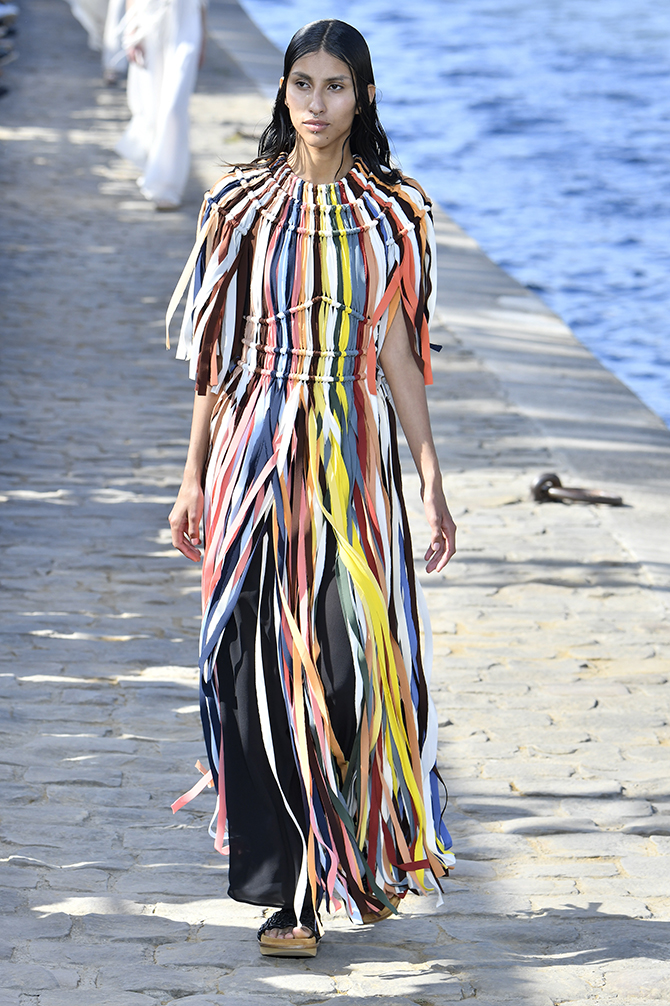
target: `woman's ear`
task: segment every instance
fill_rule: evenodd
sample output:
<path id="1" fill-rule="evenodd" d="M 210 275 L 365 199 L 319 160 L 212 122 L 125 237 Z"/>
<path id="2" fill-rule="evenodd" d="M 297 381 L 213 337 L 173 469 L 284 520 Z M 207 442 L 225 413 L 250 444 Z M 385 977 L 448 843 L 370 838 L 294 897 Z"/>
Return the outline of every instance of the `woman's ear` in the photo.
<path id="1" fill-rule="evenodd" d="M 369 84 L 367 88 L 368 92 L 368 98 L 370 105 L 374 101 L 376 93 L 376 88 L 374 84 Z"/>

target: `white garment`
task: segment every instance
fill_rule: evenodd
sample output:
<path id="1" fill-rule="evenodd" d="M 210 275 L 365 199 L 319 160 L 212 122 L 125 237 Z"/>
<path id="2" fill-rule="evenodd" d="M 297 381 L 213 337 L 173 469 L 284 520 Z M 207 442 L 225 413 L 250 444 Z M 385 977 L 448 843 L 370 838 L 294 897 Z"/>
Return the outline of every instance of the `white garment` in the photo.
<path id="1" fill-rule="evenodd" d="M 90 48 L 96 51 L 101 51 L 108 0 L 69 0 L 73 15 L 85 29 L 88 35 L 88 43 Z"/>
<path id="2" fill-rule="evenodd" d="M 124 41 L 126 48 L 141 42 L 144 50 L 144 67 L 132 62 L 129 67 L 127 93 L 132 120 L 116 147 L 117 152 L 132 161 L 144 171 L 137 183 L 146 198 L 160 203 L 179 205 L 188 177 L 190 162 L 188 105 L 195 84 L 202 41 L 202 5 L 200 0 L 135 0 L 126 18 Z"/>
<path id="3" fill-rule="evenodd" d="M 123 27 L 126 9 L 126 0 L 109 0 L 102 42 L 102 63 L 103 71 L 112 71 L 119 74 L 125 73 L 127 66 L 127 60 L 123 46 Z"/>

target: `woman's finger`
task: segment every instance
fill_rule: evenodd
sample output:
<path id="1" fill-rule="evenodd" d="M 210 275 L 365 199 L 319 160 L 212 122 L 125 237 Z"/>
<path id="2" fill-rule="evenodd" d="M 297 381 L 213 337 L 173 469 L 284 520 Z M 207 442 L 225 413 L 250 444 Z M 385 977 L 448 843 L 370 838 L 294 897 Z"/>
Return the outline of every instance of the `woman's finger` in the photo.
<path id="1" fill-rule="evenodd" d="M 188 520 L 188 535 L 191 541 L 195 545 L 200 545 L 200 517 L 198 514 L 190 513 Z"/>
<path id="2" fill-rule="evenodd" d="M 189 535 L 189 518 L 187 514 L 173 509 L 168 519 L 171 529 L 172 545 L 188 558 L 196 562 L 200 561 L 201 555 L 200 551 L 195 547 L 195 543 L 199 544 L 199 537 L 197 537 L 197 529 L 198 525 L 196 523 L 196 536 Z"/>

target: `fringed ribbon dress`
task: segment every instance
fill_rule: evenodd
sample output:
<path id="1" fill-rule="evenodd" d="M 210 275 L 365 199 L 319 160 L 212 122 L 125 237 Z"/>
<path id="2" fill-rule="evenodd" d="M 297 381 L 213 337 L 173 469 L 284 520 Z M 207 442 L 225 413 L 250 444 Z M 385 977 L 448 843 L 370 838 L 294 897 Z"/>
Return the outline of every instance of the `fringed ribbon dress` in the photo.
<path id="1" fill-rule="evenodd" d="M 177 356 L 188 361 L 199 392 L 216 391 L 205 480 L 203 611 L 200 652 L 201 708 L 207 752 L 219 802 L 211 830 L 220 851 L 228 834 L 230 895 L 238 900 L 261 905 L 332 907 L 342 903 L 353 921 L 388 904 L 384 890 L 436 891 L 453 860 L 450 838 L 442 819 L 446 793 L 436 768 L 437 720 L 429 694 L 430 630 L 425 605 L 415 578 L 397 447 L 395 414 L 377 358 L 396 310 L 403 310 L 416 363 L 430 383 L 428 321 L 434 301 L 434 240 L 430 202 L 410 179 L 393 186 L 371 175 L 359 160 L 340 182 L 307 185 L 281 158 L 269 166 L 233 169 L 205 196 L 195 248 L 171 303 L 170 315 L 192 275 Z"/>

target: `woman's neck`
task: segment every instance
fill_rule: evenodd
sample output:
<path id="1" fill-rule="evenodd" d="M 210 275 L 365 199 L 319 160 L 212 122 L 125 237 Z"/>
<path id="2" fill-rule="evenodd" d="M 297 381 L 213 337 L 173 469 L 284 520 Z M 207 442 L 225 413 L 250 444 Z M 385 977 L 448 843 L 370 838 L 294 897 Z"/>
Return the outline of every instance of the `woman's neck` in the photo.
<path id="1" fill-rule="evenodd" d="M 308 147 L 299 141 L 288 157 L 288 164 L 292 171 L 306 182 L 314 185 L 331 183 L 340 179 L 350 171 L 354 164 L 354 159 L 351 153 L 348 140 L 343 151 L 321 150 Z"/>

